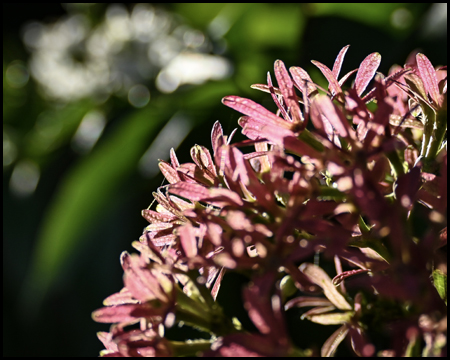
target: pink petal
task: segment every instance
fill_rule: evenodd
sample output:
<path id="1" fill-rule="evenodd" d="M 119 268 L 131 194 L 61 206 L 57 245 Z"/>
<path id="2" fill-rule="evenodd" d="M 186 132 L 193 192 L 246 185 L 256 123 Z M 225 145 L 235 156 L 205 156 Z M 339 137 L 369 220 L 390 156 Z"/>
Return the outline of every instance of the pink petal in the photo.
<path id="1" fill-rule="evenodd" d="M 329 97 L 325 95 L 320 95 L 315 97 L 314 101 L 312 103 L 312 110 L 311 116 L 313 121 L 314 117 L 315 119 L 314 125 L 319 124 L 321 120 L 314 116 L 314 109 L 315 109 L 330 122 L 333 127 L 342 138 L 348 138 L 353 131 L 350 126 L 347 120 L 340 110 L 333 103 Z"/>
<path id="2" fill-rule="evenodd" d="M 199 184 L 191 183 L 180 182 L 180 183 L 169 185 L 169 192 L 176 195 L 183 197 L 192 201 L 201 201 L 209 196 L 209 192 L 207 188 Z"/>
<path id="3" fill-rule="evenodd" d="M 103 305 L 108 306 L 126 304 L 132 303 L 136 303 L 139 301 L 135 299 L 134 299 L 131 293 L 128 289 L 124 288 L 123 290 L 118 293 L 113 294 L 109 296 L 103 301 Z"/>
<path id="4" fill-rule="evenodd" d="M 102 342 L 106 349 L 110 351 L 118 352 L 118 348 L 116 343 L 113 342 L 112 337 L 112 333 L 108 332 L 98 332 L 97 335 L 98 339 Z"/>
<path id="5" fill-rule="evenodd" d="M 218 206 L 232 205 L 237 206 L 243 206 L 243 202 L 240 196 L 235 192 L 225 188 L 211 188 L 209 191 L 209 197 L 204 200 L 206 201 L 210 201 L 214 204 Z"/>
<path id="6" fill-rule="evenodd" d="M 158 236 L 157 236 L 152 239 L 151 240 L 155 247 L 156 246 L 162 246 L 171 245 L 174 241 L 176 238 L 176 236 L 172 234 L 168 234 L 170 235 Z M 144 236 L 145 235 L 141 236 L 140 240 L 144 237 Z"/>
<path id="7" fill-rule="evenodd" d="M 174 223 L 161 222 L 157 222 L 147 226 L 145 229 L 150 232 L 155 231 L 159 231 L 168 229 L 173 228 Z"/>
<path id="8" fill-rule="evenodd" d="M 207 222 L 207 233 L 210 240 L 215 246 L 218 246 L 222 245 L 222 238 L 221 236 L 223 231 L 221 227 L 217 224 L 213 222 Z"/>
<path id="9" fill-rule="evenodd" d="M 127 304 L 125 305 L 121 305 L 101 308 L 93 312 L 92 317 L 94 321 L 104 323 L 126 323 L 137 322 L 141 317 L 148 318 L 155 316 L 161 316 L 163 313 L 163 308 L 155 308 L 148 304 Z"/>
<path id="10" fill-rule="evenodd" d="M 371 270 L 367 269 L 357 269 L 353 270 L 345 271 L 334 277 L 332 280 L 333 285 L 337 286 L 338 285 L 347 278 L 358 274 L 365 273 L 369 272 Z"/>
<path id="11" fill-rule="evenodd" d="M 293 83 L 286 69 L 284 63 L 280 60 L 275 61 L 275 74 L 280 90 L 283 94 L 283 98 L 290 112 L 292 119 L 293 123 L 298 123 L 302 122 L 302 115 L 298 103 L 294 88 Z"/>
<path id="12" fill-rule="evenodd" d="M 342 87 L 345 83 L 349 77 L 358 71 L 358 69 L 355 69 L 350 71 L 342 77 L 339 81 L 339 85 Z"/>
<path id="13" fill-rule="evenodd" d="M 285 121 L 260 105 L 256 103 L 251 100 L 243 98 L 236 96 L 227 96 L 222 99 L 222 103 L 227 106 L 233 109 L 251 117 L 257 122 L 263 125 L 270 125 L 284 129 L 291 129 L 293 125 Z"/>
<path id="14" fill-rule="evenodd" d="M 141 214 L 147 221 L 151 223 L 160 222 L 169 222 L 178 219 L 175 215 L 163 214 L 152 210 L 144 209 L 146 210 L 142 210 Z"/>
<path id="15" fill-rule="evenodd" d="M 200 170 L 208 172 L 210 176 L 217 176 L 215 166 L 209 151 L 206 147 L 198 145 L 195 145 L 195 146 L 191 148 L 191 156 L 195 163 L 196 163 Z"/>
<path id="16" fill-rule="evenodd" d="M 272 98 L 280 111 L 282 115 L 285 120 L 290 121 L 290 118 L 286 110 L 282 104 L 280 102 L 277 95 L 276 94 L 283 96 L 283 95 L 279 89 L 277 89 L 277 94 L 271 80 L 270 71 L 269 73 L 268 71 L 267 76 L 268 89 L 272 97 Z"/>
<path id="17" fill-rule="evenodd" d="M 165 178 L 166 178 L 169 183 L 175 183 L 180 181 L 180 179 L 178 175 L 176 170 L 168 163 L 164 161 L 161 160 L 158 165 Z"/>
<path id="18" fill-rule="evenodd" d="M 294 136 L 294 133 L 290 130 L 269 124 L 262 123 L 252 117 L 248 116 L 244 116 L 239 119 L 238 124 L 243 127 L 242 133 L 249 138 L 253 140 L 263 139 L 267 139 L 269 142 L 283 146 L 283 139 L 287 136 Z M 288 122 L 285 123 L 288 124 Z"/>
<path id="19" fill-rule="evenodd" d="M 290 67 L 289 71 L 290 71 L 291 74 L 295 84 L 297 88 L 301 91 L 304 96 L 304 98 L 309 96 L 312 93 L 317 90 L 317 89 L 314 83 L 307 72 L 302 68 L 300 67 Z M 306 82 L 306 95 L 304 92 L 305 84 Z"/>
<path id="20" fill-rule="evenodd" d="M 215 155 L 217 151 L 220 146 L 223 145 L 223 132 L 222 127 L 219 121 L 216 121 L 213 126 L 213 128 L 211 133 L 211 137 L 212 147 Z"/>
<path id="21" fill-rule="evenodd" d="M 423 54 L 420 53 L 416 55 L 417 66 L 423 83 L 427 92 L 436 106 L 440 106 L 439 97 L 439 91 L 438 82 L 435 69 L 432 64 L 427 57 Z"/>
<path id="22" fill-rule="evenodd" d="M 187 257 L 191 258 L 197 255 L 198 251 L 197 245 L 197 241 L 193 229 L 192 225 L 188 224 L 178 228 L 178 234 L 180 237 L 180 242 L 183 249 Z"/>
<path id="23" fill-rule="evenodd" d="M 201 201 L 210 202 L 218 206 L 222 206 L 231 204 L 233 205 L 242 206 L 243 204 L 242 200 L 239 195 L 232 191 L 228 189 L 222 188 L 214 188 L 208 189 L 203 186 L 197 184 L 191 183 L 184 183 L 180 183 L 174 184 L 169 187 L 170 193 L 190 199 L 192 201 Z"/>
<path id="24" fill-rule="evenodd" d="M 337 80 L 330 69 L 325 65 L 317 61 L 313 60 L 311 61 L 316 67 L 320 68 L 319 69 L 329 82 L 329 88 L 332 94 L 332 95 L 336 95 L 342 92 L 342 90 Z"/>
<path id="25" fill-rule="evenodd" d="M 216 300 L 220 287 L 222 279 L 226 271 L 224 267 L 221 267 L 220 271 L 216 279 L 215 280 L 213 288 L 211 290 L 211 294 L 214 300 Z"/>
<path id="26" fill-rule="evenodd" d="M 173 148 L 171 148 L 170 152 L 170 156 L 172 167 L 175 169 L 180 166 L 180 164 L 176 156 L 175 152 Z"/>
<path id="27" fill-rule="evenodd" d="M 333 76 L 337 79 L 338 79 L 342 64 L 346 53 L 350 45 L 347 45 L 341 49 L 337 57 L 333 66 L 333 71 L 332 69 Z"/>
<path id="28" fill-rule="evenodd" d="M 355 81 L 355 85 L 354 85 L 359 97 L 363 93 L 369 83 L 372 79 L 381 62 L 381 55 L 376 52 L 369 55 L 364 59 L 360 65 Z"/>
<path id="29" fill-rule="evenodd" d="M 124 283 L 126 287 L 133 295 L 137 299 L 144 302 L 149 300 L 158 299 L 164 302 L 168 302 L 168 297 L 167 295 L 159 283 L 159 278 L 153 274 L 151 270 L 142 264 L 142 262 L 139 256 L 134 254 L 129 257 L 130 263 L 130 267 L 125 270 L 124 279 Z"/>

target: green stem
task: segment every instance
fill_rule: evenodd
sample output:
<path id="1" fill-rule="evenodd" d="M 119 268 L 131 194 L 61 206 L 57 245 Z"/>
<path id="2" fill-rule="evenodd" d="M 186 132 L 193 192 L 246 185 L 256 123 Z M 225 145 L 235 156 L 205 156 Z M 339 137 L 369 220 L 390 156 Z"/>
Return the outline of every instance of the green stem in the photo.
<path id="1" fill-rule="evenodd" d="M 320 152 L 324 152 L 324 147 L 322 143 L 314 137 L 308 129 L 304 129 L 301 133 L 298 138 L 310 146 L 314 149 Z"/>
<path id="2" fill-rule="evenodd" d="M 177 300 L 177 307 L 181 308 L 186 311 L 193 314 L 204 318 L 205 314 L 209 313 L 209 308 L 204 305 L 206 304 L 203 304 L 191 298 L 187 295 L 178 287 L 176 287 L 177 292 L 176 296 Z"/>
<path id="3" fill-rule="evenodd" d="M 420 156 L 426 159 L 428 151 L 431 139 L 432 139 L 433 131 L 435 125 L 436 119 L 436 115 L 432 109 L 428 105 L 421 103 L 422 112 L 424 119 L 424 130 L 422 143 L 422 147 Z"/>
<path id="4" fill-rule="evenodd" d="M 192 313 L 182 308 L 177 308 L 176 313 L 176 322 L 183 322 L 190 326 L 194 327 L 211 334 L 212 330 L 211 322 L 208 315 L 207 317 L 205 313 L 204 316 L 200 316 L 197 314 Z"/>
<path id="5" fill-rule="evenodd" d="M 200 352 L 206 351 L 210 349 L 212 341 L 208 340 L 188 340 L 187 342 L 175 341 L 170 342 L 173 352 L 173 356 L 177 357 L 182 356 L 198 356 Z"/>
<path id="6" fill-rule="evenodd" d="M 435 125 L 428 146 L 428 148 L 425 153 L 424 166 L 424 171 L 429 172 L 434 172 L 435 170 L 433 164 L 440 149 L 442 145 L 445 135 L 447 128 L 447 111 L 441 110 L 436 113 Z"/>
<path id="7" fill-rule="evenodd" d="M 221 336 L 237 331 L 230 320 L 224 315 L 222 309 L 216 302 L 211 307 L 204 303 L 195 300 L 186 295 L 182 290 L 177 287 L 177 296 L 176 315 L 177 321 L 183 321 L 191 326 L 196 327 L 204 331 Z"/>
<path id="8" fill-rule="evenodd" d="M 396 179 L 400 176 L 405 174 L 405 171 L 402 163 L 396 150 L 393 151 L 386 154 L 386 155 L 391 165 L 394 174 L 393 174 Z"/>

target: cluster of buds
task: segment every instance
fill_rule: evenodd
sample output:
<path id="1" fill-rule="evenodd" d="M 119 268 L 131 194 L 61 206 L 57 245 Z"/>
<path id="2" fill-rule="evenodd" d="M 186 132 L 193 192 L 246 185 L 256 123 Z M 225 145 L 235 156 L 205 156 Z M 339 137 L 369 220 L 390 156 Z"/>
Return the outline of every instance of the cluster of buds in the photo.
<path id="1" fill-rule="evenodd" d="M 414 54 L 404 67 L 393 66 L 387 76 L 377 72 L 381 59 L 378 53 L 367 55 L 358 68 L 339 78 L 340 69 L 347 49 L 347 45 L 339 53 L 332 69 L 317 61 L 313 61 L 328 81 L 328 89 L 321 88 L 301 67 L 287 67 L 278 59 L 274 67 L 278 87 L 274 86 L 269 72 L 266 84 L 256 84 L 251 87 L 270 93 L 278 109 L 275 114 L 253 101 L 235 96 L 224 97 L 222 103 L 243 114 L 238 122 L 247 140 L 232 144 L 233 133 L 226 137 L 218 121 L 212 128 L 212 153 L 204 146 L 195 145 L 191 150 L 192 163 L 180 164 L 172 148 L 169 162 L 160 161 L 160 168 L 169 184 L 161 187 L 153 195 L 157 203 L 156 210 L 144 209 L 141 215 L 150 222 L 140 239 L 132 244 L 141 255 L 123 253 L 121 259 L 124 272 L 124 289 L 106 299 L 103 307 L 92 314 L 95 321 L 113 324 L 110 331 L 97 334 L 105 346 L 103 356 L 134 356 L 194 355 L 217 356 L 276 356 L 317 355 L 315 344 L 297 344 L 285 315 L 301 307 L 297 321 L 339 326 L 321 346 L 320 355 L 331 356 L 346 337 L 352 349 L 359 356 L 386 355 L 441 355 L 446 353 L 446 321 L 447 267 L 446 250 L 447 168 L 446 129 L 447 67 L 435 69 L 424 54 Z M 232 272 L 244 274 L 249 280 L 235 297 L 241 299 L 254 328 L 248 330 L 238 318 L 228 318 L 217 300 L 222 279 Z M 194 327 L 210 335 L 199 339 L 171 340 L 164 334 L 175 324 Z M 319 255 L 322 263 L 334 262 L 336 273 L 330 275 L 314 261 Z M 344 86 L 353 73 L 357 76 L 351 86 Z M 252 147 L 252 151 L 242 152 L 243 147 Z"/>

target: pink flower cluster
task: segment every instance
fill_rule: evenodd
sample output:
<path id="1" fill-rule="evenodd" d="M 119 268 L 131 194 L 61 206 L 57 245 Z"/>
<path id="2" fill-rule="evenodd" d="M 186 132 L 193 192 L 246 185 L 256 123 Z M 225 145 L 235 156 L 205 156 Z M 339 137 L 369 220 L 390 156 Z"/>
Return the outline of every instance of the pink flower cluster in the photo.
<path id="1" fill-rule="evenodd" d="M 113 324 L 109 333 L 97 334 L 105 347 L 103 356 L 158 356 L 181 355 L 230 356 L 280 356 L 317 354 L 313 344 L 300 348 L 294 343 L 286 322 L 286 313 L 295 308 L 307 308 L 297 320 L 339 326 L 320 348 L 321 356 L 331 356 L 346 337 L 356 355 L 446 355 L 446 293 L 447 265 L 446 252 L 447 170 L 446 129 L 447 67 L 435 69 L 424 54 L 413 55 L 404 67 L 393 66 L 387 77 L 377 71 L 382 57 L 377 52 L 367 56 L 358 68 L 339 78 L 342 63 L 349 46 L 345 46 L 339 53 L 332 69 L 317 61 L 313 61 L 328 81 L 328 90 L 315 83 L 304 69 L 292 66 L 288 71 L 282 61 L 276 60 L 274 70 L 278 87 L 274 86 L 268 72 L 267 84 L 255 84 L 254 88 L 270 93 L 278 109 L 275 114 L 253 101 L 235 96 L 227 96 L 221 102 L 244 115 L 238 121 L 247 140 L 233 144 L 217 121 L 212 128 L 212 153 L 204 146 L 195 145 L 191 150 L 192 163 L 180 164 L 172 148 L 169 162 L 160 161 L 160 169 L 169 183 L 153 193 L 157 205 L 155 210 L 142 210 L 142 216 L 150 222 L 139 240 L 132 244 L 141 255 L 122 253 L 121 260 L 124 274 L 124 289 L 104 300 L 105 306 L 92 314 L 95 321 Z M 243 305 L 258 332 L 249 331 L 235 318 L 228 318 L 216 300 L 222 280 L 230 272 L 244 272 L 251 280 L 242 290 Z M 184 342 L 167 339 L 164 332 L 178 322 L 210 333 L 210 339 L 188 339 Z M 313 259 L 320 254 L 321 262 L 334 262 L 336 273 L 333 279 Z M 376 343 L 384 331 L 392 341 Z M 345 85 L 355 73 L 354 85 Z M 243 152 L 243 147 L 253 147 L 255 151 Z"/>

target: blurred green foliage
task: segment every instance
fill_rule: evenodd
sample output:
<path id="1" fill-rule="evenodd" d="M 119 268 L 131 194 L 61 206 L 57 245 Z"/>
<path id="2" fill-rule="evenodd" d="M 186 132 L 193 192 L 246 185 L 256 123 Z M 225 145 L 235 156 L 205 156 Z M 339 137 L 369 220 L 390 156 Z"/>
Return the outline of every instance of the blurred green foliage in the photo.
<path id="1" fill-rule="evenodd" d="M 146 176 L 138 170 L 140 162 L 148 148 L 157 140 L 161 130 L 174 115 L 181 112 L 192 130 L 173 142 L 181 162 L 189 161 L 189 149 L 196 143 L 210 147 L 210 133 L 213 122 L 220 120 L 228 134 L 237 126 L 237 114 L 220 104 L 222 96 L 233 94 L 251 98 L 264 104 L 272 102 L 263 94 L 250 89 L 251 83 L 265 83 L 267 71 L 273 72 L 273 61 L 281 59 L 289 66 L 300 65 L 309 71 L 313 67 L 308 60 L 315 59 L 331 67 L 338 50 L 351 43 L 343 71 L 348 71 L 357 66 L 367 54 L 377 51 L 383 56 L 381 71 L 387 71 L 392 62 L 403 63 L 410 51 L 420 48 L 434 64 L 447 64 L 446 32 L 430 28 L 433 17 L 439 15 L 438 5 L 413 3 L 367 4 L 180 4 L 163 5 L 190 27 L 201 31 L 212 40 L 213 50 L 231 62 L 233 69 L 231 76 L 199 85 L 184 85 L 171 94 L 161 94 L 150 79 L 145 85 L 150 89 L 151 99 L 143 108 L 134 108 L 123 94 L 114 94 L 102 101 L 88 96 L 66 102 L 49 99 L 35 79 L 30 77 L 29 54 L 23 43 L 23 25 L 33 20 L 50 23 L 69 14 L 85 13 L 93 29 L 101 23 L 109 7 L 103 3 L 86 7 L 74 5 L 56 8 L 44 5 L 21 7 L 4 3 L 3 104 L 3 211 L 4 215 L 3 310 L 3 354 L 9 356 L 96 355 L 102 347 L 94 332 L 101 330 L 90 318 L 91 311 L 101 306 L 102 298 L 121 289 L 120 251 L 131 250 L 131 242 L 139 237 L 146 222 L 140 216 L 140 211 L 152 202 L 151 194 L 161 183 L 161 175 Z M 83 118 L 93 110 L 105 115 L 106 125 L 93 147 L 80 152 L 73 140 Z M 27 345 L 22 344 L 24 330 L 27 334 Z"/>

